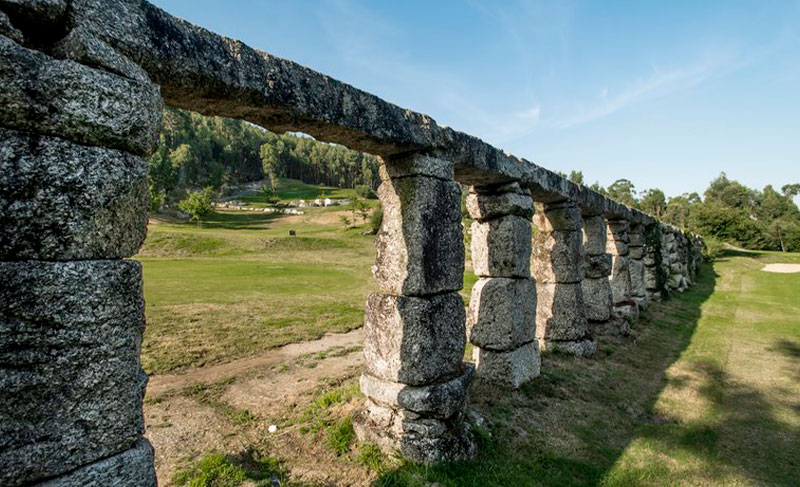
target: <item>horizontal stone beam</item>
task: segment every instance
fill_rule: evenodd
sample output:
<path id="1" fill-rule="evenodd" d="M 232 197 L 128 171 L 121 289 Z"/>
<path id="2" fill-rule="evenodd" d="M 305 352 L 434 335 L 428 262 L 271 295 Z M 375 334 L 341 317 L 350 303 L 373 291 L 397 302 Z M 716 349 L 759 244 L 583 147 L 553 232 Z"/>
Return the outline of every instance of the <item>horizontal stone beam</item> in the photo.
<path id="1" fill-rule="evenodd" d="M 175 17 L 142 0 L 108 0 L 38 1 L 0 0 L 0 7 L 21 32 L 26 44 L 50 51 L 54 56 L 88 62 L 109 71 L 137 77 L 130 69 L 131 60 L 159 85 L 166 104 L 204 114 L 243 119 L 276 132 L 302 131 L 324 141 L 337 143 L 389 159 L 412 152 L 429 154 L 455 163 L 455 180 L 465 184 L 489 184 L 515 181 L 530 189 L 534 200 L 545 203 L 573 200 L 585 211 L 638 221 L 649 217 L 524 159 L 509 154 L 473 136 L 439 125 L 429 116 L 399 107 L 361 90 L 295 63 L 252 48 L 239 41 L 224 37 Z"/>

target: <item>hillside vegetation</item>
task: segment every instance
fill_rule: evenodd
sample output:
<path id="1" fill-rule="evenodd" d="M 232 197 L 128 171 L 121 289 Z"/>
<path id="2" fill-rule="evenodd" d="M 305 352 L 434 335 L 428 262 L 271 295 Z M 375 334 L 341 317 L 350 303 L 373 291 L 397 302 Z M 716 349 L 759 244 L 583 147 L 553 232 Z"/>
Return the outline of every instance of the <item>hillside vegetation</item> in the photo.
<path id="1" fill-rule="evenodd" d="M 617 200 L 655 216 L 664 221 L 678 227 L 705 236 L 715 249 L 719 249 L 715 242 L 720 241 L 753 250 L 778 250 L 786 252 L 800 252 L 800 211 L 793 199 L 800 194 L 800 184 L 788 184 L 781 187 L 780 192 L 768 184 L 762 191 L 749 188 L 722 173 L 709 184 L 702 197 L 695 192 L 667 198 L 662 190 L 653 188 L 637 193 L 634 184 L 626 179 L 619 179 L 606 189 L 595 182 L 590 187 Z M 568 177 L 575 182 L 583 184 L 583 174 L 574 170 Z"/>
<path id="2" fill-rule="evenodd" d="M 161 132 L 157 152 L 150 157 L 149 184 L 154 201 L 170 204 L 180 200 L 189 188 L 210 187 L 222 195 L 234 190 L 242 184 L 267 178 L 276 183 L 279 178 L 291 178 L 309 184 L 345 188 L 354 188 L 360 185 L 375 189 L 379 183 L 377 158 L 338 145 L 319 142 L 310 137 L 297 134 L 277 135 L 254 125 L 238 120 L 207 116 L 168 107 L 164 112 Z"/>

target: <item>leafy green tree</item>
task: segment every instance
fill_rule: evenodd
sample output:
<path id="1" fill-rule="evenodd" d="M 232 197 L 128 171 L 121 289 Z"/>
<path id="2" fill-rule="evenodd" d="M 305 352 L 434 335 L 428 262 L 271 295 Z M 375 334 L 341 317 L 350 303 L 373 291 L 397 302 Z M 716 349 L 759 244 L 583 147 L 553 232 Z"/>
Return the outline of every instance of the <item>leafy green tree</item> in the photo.
<path id="1" fill-rule="evenodd" d="M 604 195 L 608 195 L 608 191 L 601 185 L 600 185 L 599 181 L 597 181 L 591 185 L 590 189 Z"/>
<path id="2" fill-rule="evenodd" d="M 663 217 L 666 209 L 667 204 L 665 195 L 661 189 L 653 188 L 642 192 L 641 197 L 638 203 L 639 208 L 643 211 L 659 218 Z"/>
<path id="3" fill-rule="evenodd" d="M 207 187 L 200 191 L 191 191 L 186 198 L 179 203 L 178 208 L 182 211 L 190 215 L 190 219 L 196 222 L 200 226 L 202 220 L 207 216 L 213 212 L 213 202 L 212 198 L 213 192 L 213 188 Z"/>
<path id="4" fill-rule="evenodd" d="M 733 180 L 729 180 L 723 171 L 718 177 L 711 182 L 708 188 L 705 192 L 705 202 L 717 202 L 724 206 L 731 208 L 737 208 L 752 211 L 756 205 L 756 195 L 754 191 Z"/>
<path id="5" fill-rule="evenodd" d="M 370 227 L 373 234 L 377 234 L 382 224 L 383 218 L 383 210 L 382 205 L 379 204 L 372 212 L 370 216 Z"/>
<path id="6" fill-rule="evenodd" d="M 584 177 L 582 171 L 573 171 L 575 170 L 571 171 L 568 177 L 569 180 L 577 184 L 583 185 L 584 183 Z"/>
<path id="7" fill-rule="evenodd" d="M 634 193 L 634 186 L 632 182 L 626 179 L 618 179 L 611 185 L 607 189 L 608 196 L 620 202 L 633 207 L 636 203 Z"/>
<path id="8" fill-rule="evenodd" d="M 800 195 L 800 184 L 785 184 L 781 189 L 782 193 L 786 198 L 791 200 L 798 195 Z"/>
<path id="9" fill-rule="evenodd" d="M 663 218 L 666 222 L 676 226 L 682 229 L 687 229 L 692 211 L 695 207 L 701 203 L 699 196 L 695 193 L 684 193 L 683 195 L 669 198 Z"/>

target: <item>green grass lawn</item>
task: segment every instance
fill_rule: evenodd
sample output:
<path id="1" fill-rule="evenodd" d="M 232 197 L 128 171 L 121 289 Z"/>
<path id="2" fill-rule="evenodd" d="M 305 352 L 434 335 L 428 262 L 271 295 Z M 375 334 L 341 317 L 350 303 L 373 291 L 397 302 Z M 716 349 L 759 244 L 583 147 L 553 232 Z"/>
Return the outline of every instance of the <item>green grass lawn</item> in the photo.
<path id="1" fill-rule="evenodd" d="M 222 211 L 213 213 L 202 225 L 156 220 L 149 227 L 147 240 L 136 258 L 143 264 L 147 322 L 143 344 L 142 361 L 147 373 L 158 374 L 232 360 L 290 343 L 318 338 L 327 332 L 344 332 L 362 326 L 365 298 L 373 288 L 370 270 L 374 260 L 374 236 L 362 234 L 367 226 L 345 229 L 335 215 L 346 210 L 334 208 L 309 208 L 302 217 L 239 211 Z M 468 272 L 463 296 L 467 297 L 475 276 Z M 288 236 L 289 230 L 295 230 L 296 236 Z"/>
<path id="2" fill-rule="evenodd" d="M 277 196 L 278 200 L 285 203 L 294 200 L 303 199 L 307 201 L 312 201 L 318 198 L 346 199 L 350 199 L 354 198 L 356 194 L 354 189 L 333 187 L 322 185 L 311 185 L 298 180 L 285 178 L 280 178 L 278 181 Z M 252 203 L 264 203 L 264 198 L 259 195 L 248 195 L 235 198 L 239 200 Z"/>
<path id="3" fill-rule="evenodd" d="M 545 356 L 542 376 L 519 392 L 501 395 L 477 388 L 473 400 L 491 423 L 490 434 L 482 436 L 480 457 L 475 462 L 430 469 L 407 465 L 383 471 L 376 482 L 377 486 L 602 486 L 606 487 L 667 486 L 800 486 L 800 274 L 773 274 L 759 270 L 767 262 L 800 262 L 800 254 L 728 252 L 727 256 L 706 267 L 697 286 L 668 302 L 651 307 L 630 341 L 602 344 L 597 359 L 586 361 L 563 356 Z"/>
<path id="4" fill-rule="evenodd" d="M 487 420 L 487 430 L 479 433 L 480 455 L 474 462 L 431 468 L 403 465 L 381 457 L 371 446 L 341 445 L 328 461 L 362 464 L 375 477 L 375 486 L 592 486 L 615 487 L 659 486 L 798 486 L 800 469 L 800 274 L 773 274 L 759 270 L 766 262 L 800 262 L 800 254 L 762 253 L 727 250 L 725 257 L 705 266 L 697 286 L 667 302 L 652 304 L 628 340 L 601 340 L 598 357 L 588 360 L 556 355 L 544 356 L 541 377 L 519 391 L 500 393 L 477 385 L 472 396 L 473 407 Z M 138 258 L 144 264 L 147 319 L 142 358 L 146 371 L 157 374 L 232 360 L 287 343 L 315 338 L 329 331 L 345 331 L 362 325 L 364 300 L 373 285 L 369 270 L 374 258 L 373 236 L 361 235 L 361 229 L 344 229 L 329 208 L 318 208 L 301 217 L 227 211 L 216 214 L 202 226 L 162 221 L 151 225 L 149 236 Z M 467 296 L 475 277 L 467 273 L 463 295 Z M 346 426 L 347 418 L 330 415 L 330 423 Z M 267 449 L 258 454 L 280 458 L 280 452 Z M 288 237 L 288 229 L 297 231 L 297 237 Z"/>
<path id="5" fill-rule="evenodd" d="M 362 326 L 365 297 L 371 288 L 370 267 L 374 258 L 373 236 L 360 235 L 364 228 L 348 229 L 325 220 L 326 208 L 310 209 L 303 217 L 289 217 L 247 212 L 217 212 L 200 227 L 193 224 L 161 222 L 150 226 L 147 240 L 137 259 L 143 263 L 147 320 L 142 357 L 144 369 L 156 374 L 231 360 L 289 343 L 317 338 L 328 332 L 343 332 Z M 295 230 L 298 236 L 288 237 L 289 229 Z"/>

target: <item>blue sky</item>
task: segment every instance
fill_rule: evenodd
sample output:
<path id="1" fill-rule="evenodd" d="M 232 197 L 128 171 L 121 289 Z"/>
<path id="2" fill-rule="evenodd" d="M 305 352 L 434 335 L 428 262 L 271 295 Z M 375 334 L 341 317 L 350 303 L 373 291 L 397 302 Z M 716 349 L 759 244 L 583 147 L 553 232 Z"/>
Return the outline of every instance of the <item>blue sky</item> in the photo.
<path id="1" fill-rule="evenodd" d="M 475 135 L 505 150 L 556 171 L 582 170 L 587 180 L 607 185 L 622 177 L 630 179 L 639 190 L 657 186 L 670 195 L 703 190 L 721 171 L 751 187 L 800 182 L 800 0 L 786 1 L 533 1 L 386 1 L 338 0 L 305 1 L 207 0 L 155 0 L 166 11 L 255 47 L 300 63 L 375 94 L 398 105 L 431 115 L 441 124 Z"/>

